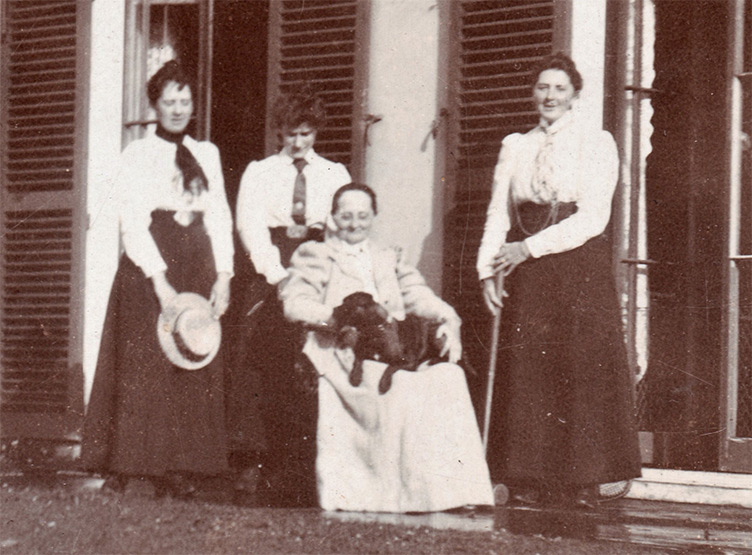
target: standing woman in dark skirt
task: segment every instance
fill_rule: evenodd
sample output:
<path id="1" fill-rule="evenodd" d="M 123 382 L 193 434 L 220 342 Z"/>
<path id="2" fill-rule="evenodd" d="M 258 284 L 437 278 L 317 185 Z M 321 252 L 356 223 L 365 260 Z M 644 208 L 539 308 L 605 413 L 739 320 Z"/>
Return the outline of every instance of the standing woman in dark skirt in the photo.
<path id="1" fill-rule="evenodd" d="M 220 318 L 229 304 L 229 284 L 233 269 L 232 217 L 226 198 L 218 149 L 211 142 L 197 142 L 185 133 L 193 111 L 192 90 L 186 75 L 175 61 L 167 62 L 148 82 L 147 93 L 158 119 L 156 133 L 129 144 L 122 154 L 117 182 L 122 242 L 125 248 L 111 292 L 94 383 L 84 428 L 83 461 L 86 468 L 110 476 L 109 484 L 121 488 L 132 478 L 151 481 L 159 492 L 190 493 L 192 480 L 198 476 L 223 474 L 228 469 L 224 421 L 223 367 L 220 355 L 198 370 L 174 365 L 161 348 L 156 331 L 159 314 L 169 313 L 180 293 L 194 292 L 208 300 L 209 321 Z"/>
<path id="2" fill-rule="evenodd" d="M 585 128 L 571 109 L 582 87 L 582 79 L 572 60 L 561 53 L 544 58 L 533 74 L 533 98 L 540 116 L 540 124 L 526 134 L 512 134 L 504 138 L 494 177 L 494 187 L 477 264 L 486 305 L 492 313 L 502 309 L 498 364 L 490 427 L 488 457 L 493 481 L 507 484 L 524 501 L 581 502 L 594 494 L 599 484 L 627 480 L 640 475 L 640 459 L 633 413 L 633 386 L 628 367 L 610 255 L 612 246 L 604 232 L 610 219 L 612 199 L 619 172 L 618 154 L 612 136 L 606 131 Z M 503 293 L 496 290 L 496 274 L 505 274 Z"/>

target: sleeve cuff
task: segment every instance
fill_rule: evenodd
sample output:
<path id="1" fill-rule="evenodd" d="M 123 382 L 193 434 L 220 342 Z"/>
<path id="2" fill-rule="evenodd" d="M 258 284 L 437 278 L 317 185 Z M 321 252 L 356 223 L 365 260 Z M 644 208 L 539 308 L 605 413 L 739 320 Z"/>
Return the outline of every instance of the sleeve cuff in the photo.
<path id="1" fill-rule="evenodd" d="M 480 268 L 482 269 L 478 269 L 479 279 L 481 281 L 494 276 L 493 270 L 490 268 Z"/>
<path id="2" fill-rule="evenodd" d="M 523 241 L 529 252 L 532 258 L 539 258 L 542 254 L 535 243 L 531 236 Z"/>
<path id="3" fill-rule="evenodd" d="M 224 273 L 229 274 L 229 277 L 234 277 L 234 271 L 232 267 L 228 268 L 224 268 L 218 267 L 216 268 L 216 272 L 217 274 Z"/>
<path id="4" fill-rule="evenodd" d="M 147 278 L 151 278 L 155 275 L 159 273 L 166 272 L 167 268 L 166 263 L 162 262 L 159 264 L 154 264 L 153 266 L 143 267 L 142 266 L 142 270 Z"/>
<path id="5" fill-rule="evenodd" d="M 288 277 L 288 272 L 281 268 L 279 270 L 271 271 L 266 273 L 265 275 L 267 282 L 271 285 L 276 285 Z"/>

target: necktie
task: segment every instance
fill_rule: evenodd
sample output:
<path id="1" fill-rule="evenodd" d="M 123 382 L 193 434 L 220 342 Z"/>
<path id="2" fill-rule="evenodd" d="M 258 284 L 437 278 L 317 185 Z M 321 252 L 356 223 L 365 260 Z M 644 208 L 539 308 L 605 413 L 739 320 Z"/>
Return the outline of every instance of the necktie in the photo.
<path id="1" fill-rule="evenodd" d="M 306 211 L 306 179 L 303 173 L 303 168 L 307 163 L 305 159 L 296 159 L 292 162 L 298 171 L 295 182 L 293 194 L 292 217 L 296 225 L 306 225 L 305 215 Z"/>
<path id="2" fill-rule="evenodd" d="M 556 201 L 557 193 L 552 182 L 554 170 L 553 165 L 553 134 L 546 132 L 544 141 L 536 157 L 532 183 L 532 189 L 538 201 L 546 203 L 552 203 Z"/>

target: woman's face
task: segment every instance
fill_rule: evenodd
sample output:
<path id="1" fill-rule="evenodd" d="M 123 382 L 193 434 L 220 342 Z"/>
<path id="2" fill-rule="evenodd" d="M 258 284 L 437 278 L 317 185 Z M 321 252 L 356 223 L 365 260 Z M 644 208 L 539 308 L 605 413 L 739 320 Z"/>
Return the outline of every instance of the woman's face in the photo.
<path id="1" fill-rule="evenodd" d="M 571 109 L 573 102 L 578 96 L 569 76 L 565 71 L 558 69 L 548 69 L 541 72 L 533 89 L 533 94 L 537 109 L 541 117 L 550 124 L 556 121 Z"/>
<path id="2" fill-rule="evenodd" d="M 316 130 L 307 123 L 304 123 L 292 129 L 286 128 L 282 130 L 283 149 L 288 155 L 294 159 L 300 159 L 304 158 L 314 145 L 316 137 Z"/>
<path id="3" fill-rule="evenodd" d="M 186 128 L 190 120 L 193 111 L 192 94 L 189 86 L 185 85 L 181 88 L 175 81 L 169 81 L 165 85 L 159 98 L 155 106 L 159 122 L 166 131 L 173 133 L 182 133 Z"/>
<path id="4" fill-rule="evenodd" d="M 368 194 L 362 191 L 355 190 L 343 193 L 338 200 L 337 209 L 333 216 L 334 221 L 338 228 L 337 235 L 341 240 L 350 244 L 357 244 L 367 239 L 375 216 L 373 209 L 371 198 Z"/>

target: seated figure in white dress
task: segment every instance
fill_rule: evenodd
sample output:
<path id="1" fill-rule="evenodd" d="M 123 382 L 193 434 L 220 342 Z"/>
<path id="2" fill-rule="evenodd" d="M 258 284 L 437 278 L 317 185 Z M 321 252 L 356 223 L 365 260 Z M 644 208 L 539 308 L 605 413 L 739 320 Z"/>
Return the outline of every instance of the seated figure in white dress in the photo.
<path id="1" fill-rule="evenodd" d="M 332 220 L 324 243 L 308 242 L 301 245 L 292 257 L 289 278 L 280 288 L 285 314 L 289 319 L 312 327 L 303 350 L 319 374 L 316 472 L 319 503 L 324 510 L 391 512 L 434 512 L 469 506 L 491 506 L 495 502 L 476 420 L 462 368 L 455 363 L 461 358 L 460 320 L 452 307 L 433 293 L 417 270 L 403 262 L 398 249 L 381 247 L 368 238 L 377 209 L 375 193 L 366 185 L 351 184 L 341 187 L 333 197 Z M 325 329 L 333 325 L 332 312 L 348 295 L 361 291 L 368 293 L 395 319 L 402 320 L 408 313 L 441 322 L 439 330 L 449 362 L 422 365 L 416 372 L 396 372 L 390 391 L 379 395 L 378 383 L 387 365 L 367 359 L 363 363 L 363 381 L 355 388 L 348 379 L 355 358 L 351 349 L 338 346 L 336 336 Z"/>

